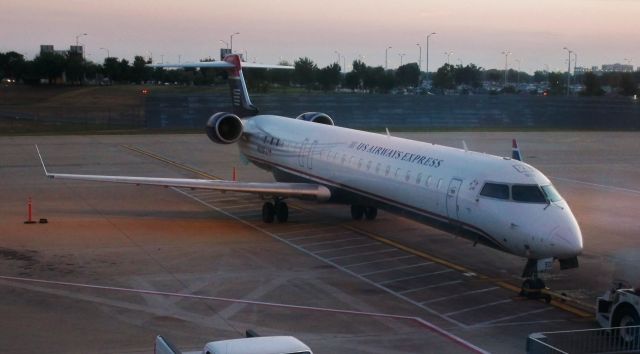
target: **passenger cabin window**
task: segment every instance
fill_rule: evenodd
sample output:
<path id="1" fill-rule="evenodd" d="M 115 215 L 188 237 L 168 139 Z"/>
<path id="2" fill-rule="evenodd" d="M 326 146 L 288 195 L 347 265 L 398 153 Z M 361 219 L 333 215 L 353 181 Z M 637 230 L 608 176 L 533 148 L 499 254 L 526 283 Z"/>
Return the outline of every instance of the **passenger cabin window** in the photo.
<path id="1" fill-rule="evenodd" d="M 416 178 L 416 184 L 420 184 L 422 179 L 422 173 L 419 173 Z"/>
<path id="2" fill-rule="evenodd" d="M 514 201 L 532 203 L 547 203 L 546 199 L 539 186 L 535 185 L 512 185 L 512 198 Z"/>
<path id="3" fill-rule="evenodd" d="M 480 195 L 493 198 L 509 200 L 509 186 L 505 184 L 491 183 L 485 183 L 480 193 Z"/>

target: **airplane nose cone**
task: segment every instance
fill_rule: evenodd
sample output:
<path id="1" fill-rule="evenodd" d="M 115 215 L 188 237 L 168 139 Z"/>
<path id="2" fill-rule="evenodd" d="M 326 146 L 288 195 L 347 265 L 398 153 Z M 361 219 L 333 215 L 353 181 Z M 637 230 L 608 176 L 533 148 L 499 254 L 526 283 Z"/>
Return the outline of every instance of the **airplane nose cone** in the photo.
<path id="1" fill-rule="evenodd" d="M 567 219 L 564 223 L 552 231 L 551 238 L 557 258 L 567 258 L 576 256 L 582 253 L 583 243 L 581 231 L 574 217 L 570 214 L 571 217 Z"/>

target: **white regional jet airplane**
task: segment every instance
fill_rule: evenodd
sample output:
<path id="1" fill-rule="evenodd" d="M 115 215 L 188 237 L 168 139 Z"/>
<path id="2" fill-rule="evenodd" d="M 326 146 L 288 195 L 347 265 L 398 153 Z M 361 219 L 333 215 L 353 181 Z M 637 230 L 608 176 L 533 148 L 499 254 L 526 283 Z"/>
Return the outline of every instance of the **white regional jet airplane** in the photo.
<path id="1" fill-rule="evenodd" d="M 557 258 L 562 269 L 576 268 L 583 245 L 580 229 L 569 207 L 544 174 L 519 159 L 519 151 L 514 149 L 514 158 L 502 157 L 379 134 L 338 127 L 327 114 L 314 112 L 305 113 L 295 118 L 260 114 L 251 103 L 244 80 L 239 56 L 231 54 L 222 61 L 173 65 L 177 67 L 215 67 L 228 69 L 233 107 L 233 113 L 222 112 L 212 115 L 206 125 L 207 136 L 218 144 L 238 143 L 241 155 L 260 168 L 272 172 L 277 182 L 257 183 L 187 179 L 63 174 L 46 172 L 47 177 L 53 178 L 209 189 L 254 193 L 272 200 L 263 204 L 262 217 L 265 223 L 288 221 L 288 209 L 285 199 L 290 197 L 351 205 L 352 219 L 375 219 L 378 208 L 413 218 L 431 226 L 514 255 L 526 257 L 528 261 L 523 274 L 523 291 L 545 287 L 537 272 L 549 270 Z M 246 67 L 276 68 L 280 66 L 242 63 Z"/>

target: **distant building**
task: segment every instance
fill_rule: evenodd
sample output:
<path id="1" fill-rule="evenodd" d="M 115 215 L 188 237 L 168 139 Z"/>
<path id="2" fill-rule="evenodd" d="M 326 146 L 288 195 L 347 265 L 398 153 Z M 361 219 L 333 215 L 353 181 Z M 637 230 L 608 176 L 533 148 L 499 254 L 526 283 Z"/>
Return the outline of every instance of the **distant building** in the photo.
<path id="1" fill-rule="evenodd" d="M 80 45 L 76 46 L 77 45 L 71 45 L 69 50 L 55 50 L 54 46 L 52 45 L 40 45 L 40 54 L 47 53 L 53 53 L 66 56 L 70 53 L 76 53 L 83 54 L 84 48 L 84 47 Z"/>
<path id="2" fill-rule="evenodd" d="M 231 50 L 228 48 L 220 48 L 220 60 L 223 60 L 225 56 L 231 54 Z"/>
<path id="3" fill-rule="evenodd" d="M 633 65 L 632 65 L 616 63 L 614 64 L 603 64 L 602 67 L 602 72 L 633 72 Z"/>
<path id="4" fill-rule="evenodd" d="M 575 67 L 574 70 L 574 74 L 583 74 L 589 72 L 591 72 L 593 68 L 581 67 Z"/>

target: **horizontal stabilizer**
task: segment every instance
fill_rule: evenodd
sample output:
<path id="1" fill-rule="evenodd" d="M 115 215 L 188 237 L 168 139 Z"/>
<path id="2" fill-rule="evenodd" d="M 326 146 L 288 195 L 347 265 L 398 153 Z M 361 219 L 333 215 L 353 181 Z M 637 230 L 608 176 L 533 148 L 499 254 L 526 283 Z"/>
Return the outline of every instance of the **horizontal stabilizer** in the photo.
<path id="1" fill-rule="evenodd" d="M 195 62 L 175 63 L 171 63 L 149 64 L 146 66 L 153 68 L 214 68 L 229 69 L 234 68 L 233 64 L 226 61 L 209 61 L 205 62 Z M 269 64 L 242 62 L 241 65 L 242 68 L 250 68 L 273 69 L 287 69 L 291 70 L 295 68 L 292 66 Z"/>

